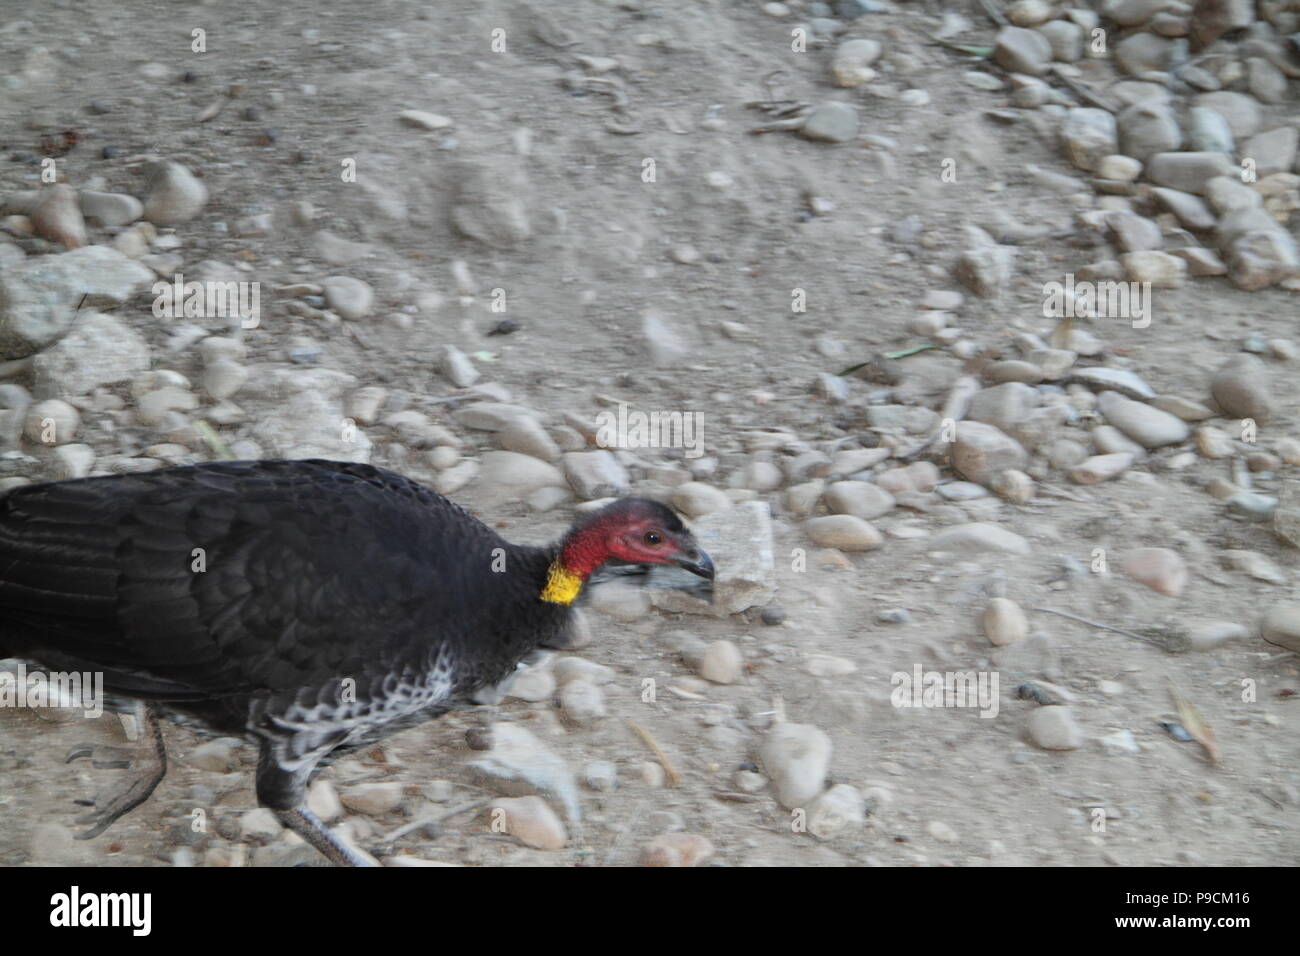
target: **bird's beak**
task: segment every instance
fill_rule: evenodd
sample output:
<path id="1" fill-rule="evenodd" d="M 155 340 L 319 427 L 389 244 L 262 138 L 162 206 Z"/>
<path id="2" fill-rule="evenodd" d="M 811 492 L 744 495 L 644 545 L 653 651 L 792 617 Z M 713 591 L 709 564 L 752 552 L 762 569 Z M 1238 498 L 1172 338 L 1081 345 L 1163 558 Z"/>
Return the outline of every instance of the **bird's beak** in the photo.
<path id="1" fill-rule="evenodd" d="M 715 573 L 713 562 L 709 555 L 701 549 L 694 545 L 687 545 L 676 553 L 671 560 L 675 564 L 683 569 L 703 578 L 713 580 Z"/>

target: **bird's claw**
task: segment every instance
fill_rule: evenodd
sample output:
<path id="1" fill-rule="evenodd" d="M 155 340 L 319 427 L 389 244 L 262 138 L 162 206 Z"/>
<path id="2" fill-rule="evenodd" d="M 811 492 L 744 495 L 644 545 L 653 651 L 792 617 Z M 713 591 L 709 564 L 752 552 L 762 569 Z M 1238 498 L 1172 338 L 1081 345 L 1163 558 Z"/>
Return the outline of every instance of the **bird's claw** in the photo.
<path id="1" fill-rule="evenodd" d="M 135 749 L 83 742 L 72 747 L 65 757 L 65 764 L 80 759 L 90 758 L 92 766 L 98 769 L 129 769 L 137 753 Z"/>
<path id="2" fill-rule="evenodd" d="M 73 835 L 79 840 L 89 840 L 102 833 L 119 818 L 145 801 L 154 791 L 166 774 L 166 754 L 156 715 L 150 708 L 140 705 L 136 714 L 143 731 L 142 746 L 124 747 L 84 742 L 72 747 L 65 758 L 65 763 L 88 758 L 95 769 L 130 770 L 134 772 L 119 784 L 98 793 L 93 800 L 76 800 L 77 805 L 93 807 L 90 811 L 75 819 L 75 823 L 88 828 Z"/>
<path id="3" fill-rule="evenodd" d="M 93 801 L 83 800 L 74 801 L 83 806 L 93 806 L 91 810 L 75 819 L 76 824 L 89 827 L 73 835 L 76 840 L 88 840 L 96 837 L 127 812 L 140 804 L 150 796 L 163 776 L 160 772 L 146 772 L 125 781 L 96 795 Z"/>

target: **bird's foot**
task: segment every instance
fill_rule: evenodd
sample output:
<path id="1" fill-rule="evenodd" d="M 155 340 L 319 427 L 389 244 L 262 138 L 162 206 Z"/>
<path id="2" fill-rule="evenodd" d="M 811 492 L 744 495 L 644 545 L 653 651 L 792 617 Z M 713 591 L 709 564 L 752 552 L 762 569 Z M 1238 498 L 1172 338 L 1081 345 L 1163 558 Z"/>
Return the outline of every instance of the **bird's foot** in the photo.
<path id="1" fill-rule="evenodd" d="M 65 759 L 65 763 L 71 763 L 76 760 L 89 758 L 94 769 L 127 769 L 131 767 L 139 752 L 134 748 L 84 742 L 71 747 Z"/>
<path id="2" fill-rule="evenodd" d="M 292 810 L 276 811 L 277 816 L 284 825 L 295 832 L 321 853 L 328 860 L 338 866 L 367 867 L 380 866 L 379 861 L 365 851 L 349 845 L 328 829 L 314 813 L 304 806 Z"/>
<path id="3" fill-rule="evenodd" d="M 166 773 L 166 758 L 161 729 L 152 708 L 142 706 L 138 714 L 144 739 L 139 749 L 86 743 L 75 746 L 68 753 L 65 763 L 87 758 L 96 769 L 119 769 L 133 771 L 130 776 L 117 785 L 100 792 L 91 800 L 81 800 L 76 802 L 94 808 L 77 818 L 74 822 L 88 828 L 75 834 L 76 839 L 87 840 L 98 836 L 119 818 L 145 801 L 154 791 Z"/>

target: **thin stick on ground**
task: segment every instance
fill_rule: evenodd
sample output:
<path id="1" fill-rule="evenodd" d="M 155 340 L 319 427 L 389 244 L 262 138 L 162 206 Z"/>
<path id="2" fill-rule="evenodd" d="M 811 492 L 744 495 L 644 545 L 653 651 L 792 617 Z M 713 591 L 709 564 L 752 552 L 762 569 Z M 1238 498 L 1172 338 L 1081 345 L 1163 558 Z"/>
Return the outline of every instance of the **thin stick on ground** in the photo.
<path id="1" fill-rule="evenodd" d="M 227 460 L 233 460 L 237 457 L 225 441 L 206 420 L 198 419 L 194 421 L 195 429 L 211 450 L 221 458 Z"/>
<path id="2" fill-rule="evenodd" d="M 978 0 L 979 4 L 988 17 L 999 27 L 1004 27 L 1008 25 L 1009 21 L 993 3 L 989 0 Z"/>
<path id="3" fill-rule="evenodd" d="M 1082 503 L 1090 503 L 1091 499 L 1085 497 L 1074 493 L 1066 489 L 1039 482 L 1039 489 L 1045 494 L 1051 496 Z"/>
<path id="4" fill-rule="evenodd" d="M 1058 71 L 1053 71 L 1052 76 L 1081 98 L 1095 106 L 1114 114 L 1119 113 L 1119 108 L 1086 85 Z"/>
<path id="5" fill-rule="evenodd" d="M 671 761 L 650 732 L 633 721 L 628 720 L 627 725 L 640 736 L 644 743 L 652 750 L 663 767 L 667 775 L 669 786 L 675 786 L 681 782 L 681 778 Z"/>
<path id="6" fill-rule="evenodd" d="M 458 806 L 448 810 L 422 817 L 390 832 L 379 839 L 379 845 L 389 844 L 414 831 L 432 824 L 438 824 L 452 817 L 471 810 L 477 809 L 491 802 L 491 798 L 482 798 Z"/>
<path id="7" fill-rule="evenodd" d="M 1032 610 L 1057 615 L 1096 628 L 1110 631 L 1157 646 L 1164 646 L 1163 642 L 1137 633 L 1094 621 L 1063 611 L 1046 607 L 1036 607 Z"/>

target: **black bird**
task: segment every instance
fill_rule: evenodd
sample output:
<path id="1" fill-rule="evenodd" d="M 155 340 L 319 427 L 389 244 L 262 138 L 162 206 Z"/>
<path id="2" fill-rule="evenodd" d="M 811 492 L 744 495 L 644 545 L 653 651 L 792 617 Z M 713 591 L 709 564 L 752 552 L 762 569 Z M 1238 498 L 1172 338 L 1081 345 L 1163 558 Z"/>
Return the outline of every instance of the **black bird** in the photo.
<path id="1" fill-rule="evenodd" d="M 445 712 L 473 692 L 506 678 L 522 658 L 543 643 L 562 643 L 575 601 L 588 577 L 606 561 L 676 564 L 704 578 L 713 578 L 713 564 L 670 508 L 647 499 L 623 499 L 577 521 L 560 542 L 548 548 L 512 545 L 452 501 L 396 473 L 367 465 L 311 459 L 207 463 L 135 475 L 96 477 L 18 487 L 0 499 L 0 655 L 31 659 L 52 670 L 103 673 L 106 692 L 135 700 L 150 750 L 144 772 L 77 821 L 90 826 L 79 837 L 95 836 L 151 794 L 166 771 L 158 712 L 181 711 L 218 732 L 250 736 L 261 745 L 256 782 L 257 799 L 336 864 L 366 862 L 327 830 L 305 805 L 306 787 L 324 757 Z M 95 754 L 87 747 L 75 749 L 68 759 Z"/>

